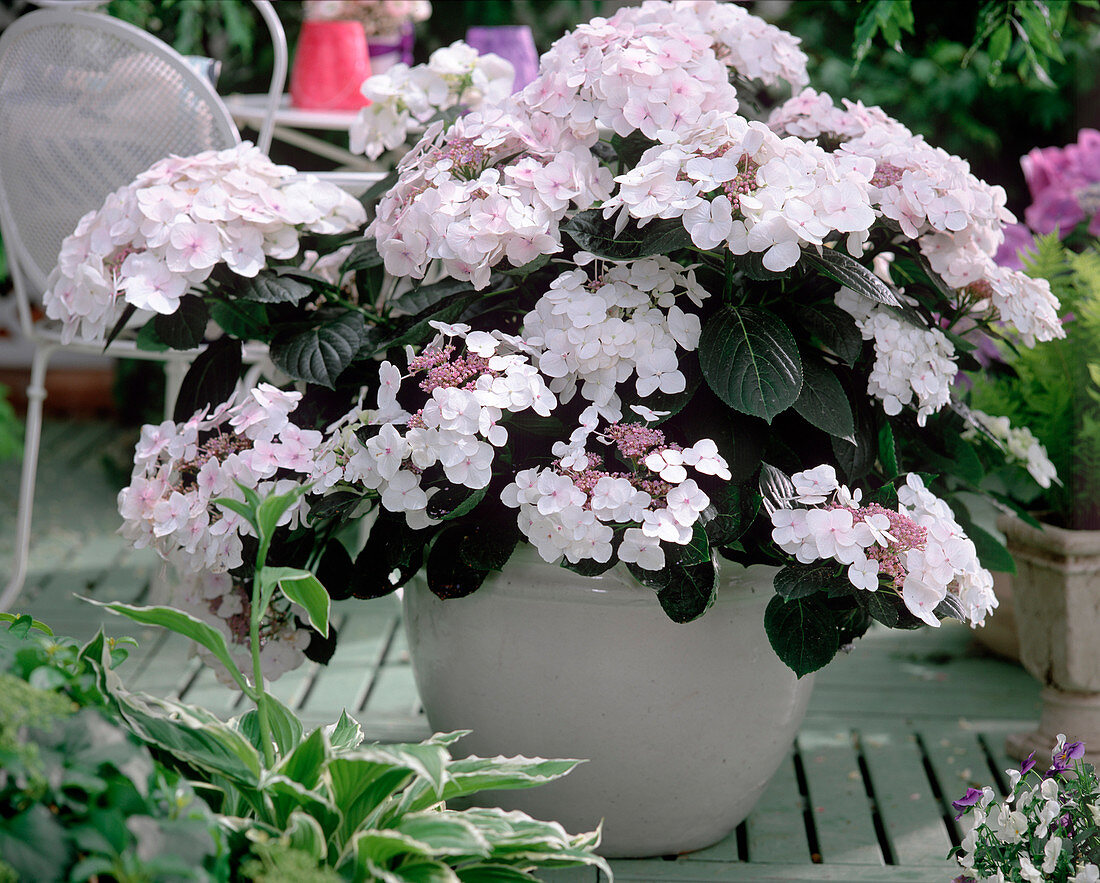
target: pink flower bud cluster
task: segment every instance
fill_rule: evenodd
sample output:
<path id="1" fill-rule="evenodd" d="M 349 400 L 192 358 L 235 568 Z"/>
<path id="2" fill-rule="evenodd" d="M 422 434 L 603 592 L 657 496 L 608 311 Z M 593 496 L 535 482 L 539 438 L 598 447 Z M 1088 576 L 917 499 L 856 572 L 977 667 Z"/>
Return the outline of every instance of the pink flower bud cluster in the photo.
<path id="1" fill-rule="evenodd" d="M 258 149 L 246 142 L 232 148 L 161 160 L 130 183 L 109 195 L 101 208 L 85 215 L 63 243 L 43 299 L 48 317 L 62 322 L 62 340 L 100 340 L 123 312 L 121 301 L 143 310 L 171 315 L 188 289 L 205 281 L 221 262 L 239 276 L 255 277 L 269 258 L 287 259 L 298 254 L 300 229 L 325 234 L 348 232 L 366 222 L 364 206 L 338 187 L 309 176 L 297 177 L 294 168 L 275 165 Z"/>
<path id="2" fill-rule="evenodd" d="M 860 495 L 839 484 L 834 468 L 827 464 L 792 475 L 793 496 L 771 512 L 773 542 L 802 564 L 831 559 L 846 567 L 847 578 L 855 588 L 864 591 L 888 591 L 898 594 L 908 611 L 929 625 L 938 626 L 937 610 L 951 595 L 951 606 L 973 625 L 983 625 L 985 616 L 997 605 L 991 574 L 980 565 L 973 542 L 964 533 L 947 504 L 928 491 L 920 477 L 911 473 L 898 491 L 899 507 L 892 512 L 877 504 L 859 505 Z"/>

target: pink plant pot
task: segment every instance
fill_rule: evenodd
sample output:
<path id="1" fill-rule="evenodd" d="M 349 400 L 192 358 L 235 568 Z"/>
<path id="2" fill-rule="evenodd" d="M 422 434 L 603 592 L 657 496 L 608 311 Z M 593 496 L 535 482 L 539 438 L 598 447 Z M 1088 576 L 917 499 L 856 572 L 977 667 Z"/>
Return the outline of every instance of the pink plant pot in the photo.
<path id="1" fill-rule="evenodd" d="M 356 110 L 371 103 L 361 92 L 361 84 L 372 74 L 364 28 L 360 22 L 308 20 L 303 22 L 297 46 L 290 82 L 290 89 L 293 106 L 300 109 L 315 110 Z"/>

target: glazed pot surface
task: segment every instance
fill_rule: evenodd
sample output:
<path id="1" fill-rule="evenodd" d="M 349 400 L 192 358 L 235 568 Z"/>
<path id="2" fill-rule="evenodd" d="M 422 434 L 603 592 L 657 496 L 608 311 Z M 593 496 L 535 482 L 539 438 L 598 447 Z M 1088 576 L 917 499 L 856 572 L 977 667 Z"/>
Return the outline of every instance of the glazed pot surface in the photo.
<path id="1" fill-rule="evenodd" d="M 537 789 L 492 793 L 491 803 L 560 822 L 571 832 L 590 830 L 604 819 L 603 855 L 636 857 L 692 851 L 718 841 L 746 817 L 785 755 L 802 720 L 813 684 L 811 676 L 800 680 L 775 657 L 763 629 L 763 613 L 773 593 L 774 568 L 724 565 L 718 601 L 703 617 L 687 625 L 668 621 L 652 593 L 618 568 L 591 579 L 542 562 L 531 547 L 523 545 L 504 568 L 468 598 L 440 601 L 419 577 L 404 592 L 405 618 L 416 681 L 431 725 L 435 731 L 472 730 L 457 746 L 457 754 L 568 757 L 589 760 L 563 779 Z"/>

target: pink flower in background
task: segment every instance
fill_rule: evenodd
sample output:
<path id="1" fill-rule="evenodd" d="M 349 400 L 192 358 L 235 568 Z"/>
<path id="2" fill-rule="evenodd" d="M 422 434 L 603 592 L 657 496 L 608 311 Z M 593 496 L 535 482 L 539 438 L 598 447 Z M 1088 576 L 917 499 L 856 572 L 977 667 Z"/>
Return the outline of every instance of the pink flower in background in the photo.
<path id="1" fill-rule="evenodd" d="M 1057 228 L 1063 237 L 1082 221 L 1091 218 L 1089 233 L 1100 236 L 1100 131 L 1092 129 L 1081 129 L 1077 142 L 1063 147 L 1035 148 L 1020 160 L 1034 202 L 1025 212 L 1026 221 L 1033 230 L 1045 234 Z"/>

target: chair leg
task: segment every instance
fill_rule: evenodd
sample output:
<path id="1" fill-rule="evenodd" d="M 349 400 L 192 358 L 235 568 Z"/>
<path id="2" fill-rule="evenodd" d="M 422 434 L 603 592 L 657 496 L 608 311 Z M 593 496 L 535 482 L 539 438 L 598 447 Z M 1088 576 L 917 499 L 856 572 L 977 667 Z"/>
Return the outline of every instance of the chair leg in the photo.
<path id="1" fill-rule="evenodd" d="M 190 365 L 190 361 L 178 359 L 170 359 L 164 362 L 164 368 L 166 383 L 165 390 L 164 419 L 172 419 L 177 398 L 185 376 Z"/>
<path id="2" fill-rule="evenodd" d="M 30 380 L 27 390 L 28 403 L 18 508 L 16 541 L 12 570 L 8 583 L 0 597 L 0 611 L 7 611 L 23 589 L 28 566 L 33 505 L 42 426 L 43 402 L 46 396 L 45 379 L 48 362 L 55 348 L 51 346 L 38 346 L 34 353 Z"/>

